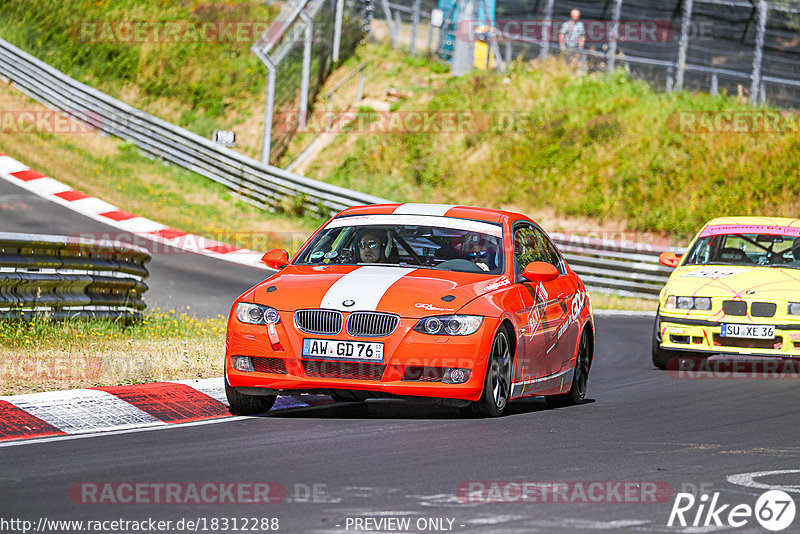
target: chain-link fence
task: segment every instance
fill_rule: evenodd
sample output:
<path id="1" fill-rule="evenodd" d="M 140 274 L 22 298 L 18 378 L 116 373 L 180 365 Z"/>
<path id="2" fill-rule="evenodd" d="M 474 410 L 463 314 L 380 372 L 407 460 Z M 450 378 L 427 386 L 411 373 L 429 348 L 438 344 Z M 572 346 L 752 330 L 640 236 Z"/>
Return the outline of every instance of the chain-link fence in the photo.
<path id="1" fill-rule="evenodd" d="M 580 10 L 585 43 L 572 51 L 567 41 L 565 51 L 575 53 L 588 71 L 624 68 L 635 76 L 646 79 L 655 87 L 668 91 L 689 89 L 740 95 L 757 104 L 766 102 L 779 108 L 800 108 L 800 0 L 773 1 L 749 0 L 499 0 L 496 5 L 491 32 L 479 28 L 487 24 L 482 12 L 485 0 L 421 1 L 420 18 L 428 22 L 434 9 L 442 9 L 442 25 L 434 29 L 433 50 L 447 60 L 451 60 L 455 42 L 466 41 L 476 58 L 487 49 L 486 42 L 498 43 L 490 53 L 498 57 L 491 65 L 502 66 L 505 61 L 522 57 L 529 59 L 562 53 L 559 34 L 575 9 Z M 399 20 L 401 27 L 413 20 L 417 0 L 396 0 L 388 4 L 391 13 L 385 18 L 379 0 L 376 4 L 376 19 Z M 397 31 L 395 46 L 409 46 L 402 31 Z M 491 5 L 488 18 L 492 20 Z"/>
<path id="2" fill-rule="evenodd" d="M 372 15 L 372 0 L 292 0 L 287 3 L 270 28 L 251 49 L 263 61 L 268 70 L 264 141 L 262 152 L 262 162 L 277 161 L 287 149 L 294 134 L 301 128 L 320 89 L 336 62 L 350 57 L 365 35 Z"/>

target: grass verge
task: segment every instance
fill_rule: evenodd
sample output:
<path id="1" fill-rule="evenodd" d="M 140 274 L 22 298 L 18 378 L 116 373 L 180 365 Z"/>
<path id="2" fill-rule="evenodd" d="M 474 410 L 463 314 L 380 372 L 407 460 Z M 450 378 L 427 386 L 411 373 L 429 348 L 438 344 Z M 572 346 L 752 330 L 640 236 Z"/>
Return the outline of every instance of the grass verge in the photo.
<path id="1" fill-rule="evenodd" d="M 218 377 L 223 375 L 225 317 L 198 319 L 185 312 L 155 310 L 145 314 L 142 320 L 131 324 L 102 320 L 56 321 L 40 318 L 29 321 L 0 321 L 0 395 L 18 394 L 89 387 L 144 383 L 163 380 Z"/>

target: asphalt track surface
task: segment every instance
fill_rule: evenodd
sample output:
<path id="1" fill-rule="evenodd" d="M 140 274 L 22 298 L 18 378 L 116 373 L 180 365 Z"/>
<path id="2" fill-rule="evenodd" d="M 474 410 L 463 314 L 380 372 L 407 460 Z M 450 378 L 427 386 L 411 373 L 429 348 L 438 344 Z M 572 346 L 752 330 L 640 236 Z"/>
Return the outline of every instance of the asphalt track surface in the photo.
<path id="1" fill-rule="evenodd" d="M 726 476 L 747 472 L 797 469 L 800 458 L 800 406 L 795 379 L 677 379 L 652 367 L 649 360 L 650 319 L 637 317 L 601 317 L 597 319 L 597 347 L 586 404 L 551 410 L 539 398 L 510 404 L 506 416 L 496 419 L 462 419 L 454 409 L 383 400 L 291 410 L 212 424 L 0 447 L 0 516 L 28 519 L 173 520 L 184 518 L 278 517 L 282 532 L 355 532 L 346 528 L 348 518 L 398 517 L 454 519 L 451 532 L 512 532 L 683 531 L 666 526 L 673 501 L 654 503 L 471 503 L 459 501 L 456 489 L 466 481 L 648 481 L 668 484 L 675 490 L 701 488 L 707 493 L 720 492 L 719 503 L 752 505 L 763 491 L 729 483 Z M 288 499 L 278 504 L 146 504 L 108 505 L 74 503 L 67 494 L 71 484 L 90 482 L 278 482 L 287 488 Z M 761 482 L 798 485 L 800 474 L 766 477 Z M 737 532 L 765 532 L 753 519 Z M 316 502 L 304 502 L 307 490 L 317 485 Z"/>
<path id="2" fill-rule="evenodd" d="M 238 265 L 233 263 L 172 248 L 166 249 L 160 244 L 150 250 L 159 250 L 147 265 L 150 275 L 146 282 L 149 288 L 144 297 L 150 310 L 160 307 L 164 311 L 173 309 L 200 317 L 222 315 L 227 317 L 233 300 L 239 295 L 268 276 L 269 271 Z M 60 235 L 70 235 L 84 233 L 109 233 L 112 237 L 123 232 L 119 229 L 103 224 L 45 199 L 5 181 L 0 181 L 0 231 Z M 192 308 L 187 312 L 187 305 Z"/>

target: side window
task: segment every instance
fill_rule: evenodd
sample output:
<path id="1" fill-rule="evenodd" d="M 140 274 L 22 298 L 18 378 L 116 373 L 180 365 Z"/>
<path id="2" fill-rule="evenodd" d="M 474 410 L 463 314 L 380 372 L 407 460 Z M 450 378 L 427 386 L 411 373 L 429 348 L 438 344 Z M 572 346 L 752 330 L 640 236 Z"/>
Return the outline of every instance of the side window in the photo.
<path id="1" fill-rule="evenodd" d="M 563 259 L 550 239 L 542 232 L 537 230 L 537 233 L 542 241 L 545 252 L 545 259 L 543 260 L 557 267 L 561 274 L 566 274 L 566 268 Z"/>
<path id="2" fill-rule="evenodd" d="M 539 238 L 536 231 L 533 227 L 526 225 L 521 225 L 514 232 L 514 245 L 515 267 L 516 274 L 519 276 L 528 264 L 535 261 L 545 261 L 545 253 L 542 242 Z"/>
<path id="3" fill-rule="evenodd" d="M 557 267 L 560 273 L 564 274 L 566 271 L 562 258 L 553 244 L 541 230 L 535 227 L 523 225 L 517 228 L 514 233 L 514 242 L 515 266 L 517 275 L 520 275 L 522 271 L 529 263 L 536 261 L 541 261 L 549 263 Z"/>

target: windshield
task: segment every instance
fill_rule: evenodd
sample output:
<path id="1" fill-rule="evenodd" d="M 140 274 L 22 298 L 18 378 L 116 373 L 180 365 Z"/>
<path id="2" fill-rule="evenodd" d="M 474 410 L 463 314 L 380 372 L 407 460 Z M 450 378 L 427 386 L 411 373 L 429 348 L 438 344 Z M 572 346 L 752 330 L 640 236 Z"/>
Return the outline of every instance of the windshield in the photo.
<path id="1" fill-rule="evenodd" d="M 770 234 L 746 233 L 729 233 L 727 234 L 709 235 L 699 238 L 687 255 L 684 265 L 752 265 L 778 267 L 800 268 L 800 237 Z"/>
<path id="2" fill-rule="evenodd" d="M 504 269 L 502 238 L 502 227 L 498 224 L 451 218 L 431 216 L 372 215 L 366 216 L 341 217 L 328 224 L 299 254 L 295 265 L 395 265 L 453 271 L 481 273 L 496 275 L 502 274 Z"/>

